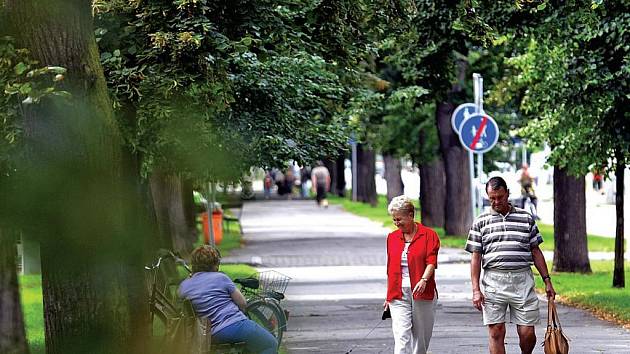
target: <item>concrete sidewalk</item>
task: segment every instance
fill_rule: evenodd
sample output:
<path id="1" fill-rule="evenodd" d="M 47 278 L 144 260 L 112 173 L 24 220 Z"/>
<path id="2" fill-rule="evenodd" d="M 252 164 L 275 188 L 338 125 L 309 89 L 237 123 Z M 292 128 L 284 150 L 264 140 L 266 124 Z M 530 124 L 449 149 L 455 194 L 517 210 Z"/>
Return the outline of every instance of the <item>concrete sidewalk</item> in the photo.
<path id="1" fill-rule="evenodd" d="M 284 302 L 291 315 L 284 343 L 290 353 L 345 353 L 351 349 L 353 353 L 392 353 L 393 347 L 390 320 L 379 320 L 386 287 L 385 266 L 385 237 L 388 230 L 373 222 L 346 212 L 336 205 L 323 210 L 316 206 L 314 201 L 262 201 L 245 203 L 242 219 L 244 231 L 245 247 L 224 258 L 223 263 L 238 262 L 251 263 L 262 269 L 274 269 L 292 277 Z M 434 333 L 430 349 L 434 353 L 487 353 L 487 330 L 482 326 L 480 313 L 472 307 L 467 255 L 460 250 L 442 249 L 439 256 L 439 267 L 436 274 L 440 296 Z M 595 318 L 584 311 L 561 306 L 559 312 L 564 328 L 571 340 L 571 353 L 630 353 L 630 332 L 612 324 Z M 507 353 L 518 353 L 518 341 L 514 325 L 508 325 Z M 546 323 L 546 305 L 541 302 L 541 323 Z M 537 327 L 538 343 L 543 340 L 544 324 Z M 543 353 L 542 348 L 538 344 L 534 353 Z"/>

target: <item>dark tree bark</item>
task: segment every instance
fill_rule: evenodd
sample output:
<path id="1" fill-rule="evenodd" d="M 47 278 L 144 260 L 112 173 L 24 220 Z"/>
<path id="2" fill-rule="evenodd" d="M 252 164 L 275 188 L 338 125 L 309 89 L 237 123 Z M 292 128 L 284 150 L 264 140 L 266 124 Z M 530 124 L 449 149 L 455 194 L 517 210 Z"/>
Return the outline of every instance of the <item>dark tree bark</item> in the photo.
<path id="1" fill-rule="evenodd" d="M 375 154 L 373 150 L 362 144 L 357 144 L 357 174 L 358 172 L 357 181 L 357 200 L 364 203 L 367 203 L 373 206 L 377 206 L 377 199 L 375 179 Z"/>
<path id="2" fill-rule="evenodd" d="M 428 227 L 436 227 L 443 228 L 445 221 L 445 215 L 446 183 L 444 169 L 444 164 L 441 158 L 438 158 L 430 163 L 420 165 L 419 171 L 420 175 L 420 196 L 421 222 Z"/>
<path id="3" fill-rule="evenodd" d="M 578 178 L 568 175 L 567 171 L 554 166 L 554 232 L 555 244 L 553 264 L 553 270 L 561 272 L 577 272 L 586 273 L 591 272 L 587 244 L 586 221 L 585 182 L 584 175 Z"/>
<path id="4" fill-rule="evenodd" d="M 387 185 L 387 197 L 388 203 L 395 197 L 404 194 L 404 187 L 401 175 L 401 163 L 400 159 L 395 157 L 392 155 L 387 153 L 383 153 L 384 168 L 385 178 Z"/>
<path id="5" fill-rule="evenodd" d="M 192 250 L 197 236 L 194 227 L 194 204 L 192 201 L 192 184 L 185 183 L 179 175 L 160 171 L 156 168 L 150 177 L 151 189 L 160 237 L 163 243 L 177 252 L 182 255 L 188 255 Z"/>
<path id="6" fill-rule="evenodd" d="M 142 281 L 142 244 L 137 242 L 124 223 L 133 218 L 124 215 L 134 209 L 135 204 L 127 204 L 123 182 L 122 143 L 109 99 L 94 35 L 91 0 L 70 0 L 64 1 L 6 0 L 6 9 L 18 46 L 27 48 L 31 56 L 43 66 L 59 66 L 67 68 L 60 88 L 73 95 L 69 100 L 45 99 L 38 103 L 24 106 L 24 141 L 27 149 L 18 185 L 25 186 L 21 191 L 24 205 L 38 205 L 37 228 L 23 222 L 21 228 L 41 241 L 42 277 L 47 353 L 132 353 L 138 351 L 147 329 L 138 327 L 142 321 L 133 317 L 139 314 L 146 291 Z"/>
<path id="7" fill-rule="evenodd" d="M 473 219 L 471 207 L 471 191 L 469 165 L 468 152 L 462 147 L 458 137 L 453 130 L 451 124 L 451 115 L 455 107 L 453 103 L 449 102 L 437 103 L 436 112 L 436 118 L 440 143 L 440 151 L 444 163 L 446 187 L 445 220 L 444 227 L 447 235 L 466 235 L 469 229 Z"/>
<path id="8" fill-rule="evenodd" d="M 328 170 L 330 175 L 331 182 L 330 185 L 328 193 L 329 192 L 333 193 L 336 191 L 337 185 L 338 176 L 337 175 L 336 160 L 335 160 L 328 158 L 323 161 L 324 165 Z"/>
<path id="9" fill-rule="evenodd" d="M 24 323 L 16 270 L 16 239 L 13 232 L 0 229 L 0 353 L 13 354 L 23 354 L 29 352 L 26 340 Z"/>
<path id="10" fill-rule="evenodd" d="M 624 195 L 625 191 L 624 186 L 625 169 L 626 167 L 620 154 L 617 154 L 617 162 L 615 167 L 616 189 L 615 204 L 616 202 L 616 224 L 615 247 L 615 254 L 613 278 L 613 287 L 621 288 L 625 288 L 624 257 Z"/>
<path id="11" fill-rule="evenodd" d="M 345 154 L 342 152 L 336 160 L 336 165 L 335 163 L 336 171 L 335 173 L 336 177 L 336 187 L 334 191 L 338 196 L 343 197 L 345 196 L 346 181 L 345 180 Z"/>

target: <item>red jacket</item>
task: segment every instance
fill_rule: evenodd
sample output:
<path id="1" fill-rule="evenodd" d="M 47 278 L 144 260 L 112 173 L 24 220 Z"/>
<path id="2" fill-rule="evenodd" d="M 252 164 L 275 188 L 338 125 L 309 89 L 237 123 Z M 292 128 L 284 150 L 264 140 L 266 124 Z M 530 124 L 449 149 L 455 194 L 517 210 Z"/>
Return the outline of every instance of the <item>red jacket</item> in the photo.
<path id="1" fill-rule="evenodd" d="M 433 264 L 437 269 L 437 256 L 440 245 L 439 237 L 435 231 L 416 222 L 417 227 L 417 231 L 412 240 L 408 250 L 408 264 L 412 290 L 420 280 L 425 271 L 426 265 Z M 402 299 L 402 286 L 401 257 L 405 244 L 404 238 L 401 230 L 396 230 L 389 234 L 387 238 L 387 301 L 391 301 L 395 299 Z M 435 278 L 433 274 L 429 279 L 424 292 L 414 297 L 414 299 L 431 300 L 435 297 L 436 289 Z"/>

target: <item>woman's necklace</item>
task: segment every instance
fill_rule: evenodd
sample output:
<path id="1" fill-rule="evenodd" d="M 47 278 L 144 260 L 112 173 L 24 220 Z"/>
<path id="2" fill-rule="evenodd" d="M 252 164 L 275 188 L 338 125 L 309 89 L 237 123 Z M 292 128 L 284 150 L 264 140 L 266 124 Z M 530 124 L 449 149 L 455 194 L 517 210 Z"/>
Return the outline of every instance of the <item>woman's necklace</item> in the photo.
<path id="1" fill-rule="evenodd" d="M 410 242 L 413 238 L 417 231 L 417 226 L 414 221 L 414 223 L 413 232 L 409 234 L 403 234 L 405 241 Z"/>

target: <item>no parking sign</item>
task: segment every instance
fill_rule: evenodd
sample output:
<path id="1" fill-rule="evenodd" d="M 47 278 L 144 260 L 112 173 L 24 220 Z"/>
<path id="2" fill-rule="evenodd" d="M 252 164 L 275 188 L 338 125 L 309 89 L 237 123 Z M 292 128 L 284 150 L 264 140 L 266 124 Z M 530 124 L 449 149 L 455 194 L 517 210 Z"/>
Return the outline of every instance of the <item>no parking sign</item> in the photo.
<path id="1" fill-rule="evenodd" d="M 498 141 L 499 132 L 497 123 L 495 122 L 493 118 L 484 113 L 482 114 L 472 114 L 467 120 L 463 121 L 459 128 L 459 135 L 460 141 L 465 148 L 474 153 L 482 154 L 492 149 Z"/>

